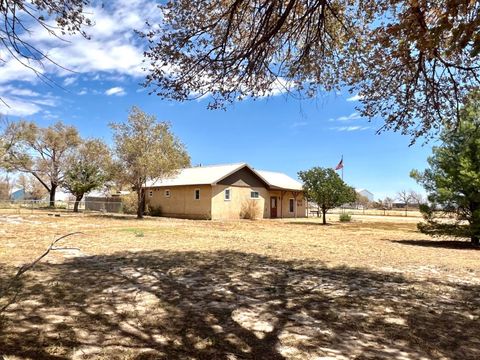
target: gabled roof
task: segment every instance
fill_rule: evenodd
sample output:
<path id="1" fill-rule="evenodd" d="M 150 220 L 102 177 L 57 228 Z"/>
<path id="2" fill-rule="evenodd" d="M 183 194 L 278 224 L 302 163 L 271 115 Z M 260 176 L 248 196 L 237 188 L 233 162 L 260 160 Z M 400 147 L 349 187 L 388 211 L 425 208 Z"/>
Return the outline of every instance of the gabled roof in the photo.
<path id="1" fill-rule="evenodd" d="M 292 190 L 296 190 L 301 191 L 303 188 L 302 184 L 287 175 L 283 173 L 260 170 L 255 170 L 255 172 L 269 184 L 273 188 L 285 189 Z"/>
<path id="2" fill-rule="evenodd" d="M 302 190 L 302 184 L 286 175 L 282 173 L 258 170 L 253 169 L 246 163 L 231 164 L 203 166 L 181 169 L 177 174 L 171 177 L 154 181 L 147 182 L 146 187 L 186 186 L 189 185 L 214 185 L 223 179 L 245 167 L 249 169 L 259 177 L 264 182 L 273 189 Z"/>
<path id="3" fill-rule="evenodd" d="M 212 185 L 244 167 L 249 165 L 245 163 L 238 163 L 234 164 L 215 165 L 207 166 L 201 166 L 182 169 L 175 175 L 171 177 L 154 181 L 147 182 L 147 187 L 164 186 L 198 185 Z"/>

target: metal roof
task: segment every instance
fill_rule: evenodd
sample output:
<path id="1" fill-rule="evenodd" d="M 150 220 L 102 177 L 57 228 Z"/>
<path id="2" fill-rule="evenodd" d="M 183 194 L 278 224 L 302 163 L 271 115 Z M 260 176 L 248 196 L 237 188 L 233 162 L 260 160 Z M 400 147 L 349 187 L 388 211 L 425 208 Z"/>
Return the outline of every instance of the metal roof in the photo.
<path id="1" fill-rule="evenodd" d="M 230 164 L 203 166 L 182 169 L 176 174 L 168 178 L 147 182 L 146 187 L 161 187 L 176 186 L 199 185 L 214 185 L 223 179 L 243 168 L 247 167 L 272 188 L 286 189 L 291 190 L 302 190 L 302 184 L 283 173 L 259 170 L 255 170 L 245 163 Z"/>

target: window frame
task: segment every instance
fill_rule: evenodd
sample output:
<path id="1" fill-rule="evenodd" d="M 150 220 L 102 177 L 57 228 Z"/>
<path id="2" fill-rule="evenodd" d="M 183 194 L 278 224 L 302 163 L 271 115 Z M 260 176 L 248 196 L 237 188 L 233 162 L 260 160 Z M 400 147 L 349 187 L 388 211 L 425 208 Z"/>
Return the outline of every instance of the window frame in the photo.
<path id="1" fill-rule="evenodd" d="M 165 189 L 164 192 L 164 197 L 169 198 L 171 197 L 171 190 L 169 189 Z"/>
<path id="2" fill-rule="evenodd" d="M 150 189 L 148 193 L 148 197 L 150 198 L 153 197 L 153 189 Z"/>
<path id="3" fill-rule="evenodd" d="M 231 190 L 230 188 L 226 188 L 225 190 L 224 188 L 224 201 L 231 201 Z M 226 194 L 227 196 L 227 190 L 228 192 L 228 198 L 227 198 Z"/>
<path id="4" fill-rule="evenodd" d="M 295 199 L 293 198 L 289 198 L 289 213 L 295 213 Z"/>
<path id="5" fill-rule="evenodd" d="M 197 188 L 195 189 L 194 190 L 194 200 L 199 201 L 200 199 L 200 190 L 201 189 Z M 197 196 L 197 191 L 198 193 L 198 199 Z"/>
<path id="6" fill-rule="evenodd" d="M 258 191 L 251 190 L 250 193 L 250 199 L 256 200 L 260 199 L 260 195 Z M 254 194 L 258 195 L 255 197 L 252 195 Z"/>

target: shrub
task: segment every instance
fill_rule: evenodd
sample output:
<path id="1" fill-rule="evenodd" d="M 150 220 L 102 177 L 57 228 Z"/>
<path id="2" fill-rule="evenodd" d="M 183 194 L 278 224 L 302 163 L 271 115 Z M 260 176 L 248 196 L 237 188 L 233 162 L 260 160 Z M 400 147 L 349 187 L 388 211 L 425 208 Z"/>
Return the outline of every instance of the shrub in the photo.
<path id="1" fill-rule="evenodd" d="M 352 220 L 352 216 L 350 214 L 346 213 L 342 213 L 341 215 L 340 213 L 339 220 L 341 222 L 350 222 Z"/>
<path id="2" fill-rule="evenodd" d="M 240 213 L 240 217 L 241 219 L 245 219 L 254 220 L 259 218 L 260 216 L 260 206 L 259 208 L 258 200 L 251 200 L 253 199 L 245 201 L 242 205 L 242 208 Z"/>
<path id="3" fill-rule="evenodd" d="M 152 206 L 148 204 L 147 206 L 146 213 L 149 216 L 158 216 L 156 217 L 162 216 L 161 206 Z"/>
<path id="4" fill-rule="evenodd" d="M 122 196 L 121 201 L 122 199 L 122 212 L 126 214 L 136 214 L 137 212 L 137 195 L 134 191 L 132 193 Z"/>

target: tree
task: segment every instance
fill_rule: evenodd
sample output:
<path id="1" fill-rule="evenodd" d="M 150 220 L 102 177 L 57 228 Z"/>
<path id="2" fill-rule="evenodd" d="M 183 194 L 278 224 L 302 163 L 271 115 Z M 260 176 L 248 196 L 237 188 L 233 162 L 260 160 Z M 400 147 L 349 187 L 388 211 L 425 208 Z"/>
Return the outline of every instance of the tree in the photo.
<path id="1" fill-rule="evenodd" d="M 46 189 L 32 176 L 28 174 L 20 174 L 17 179 L 16 183 L 24 192 L 24 200 L 33 200 L 35 201 L 43 199 L 47 194 Z"/>
<path id="2" fill-rule="evenodd" d="M 344 0 L 275 0 L 170 0 L 158 6 L 163 15 L 163 24 L 151 24 L 150 30 L 141 34 L 151 45 L 145 55 L 150 66 L 145 85 L 164 98 L 183 100 L 211 95 L 210 108 L 224 107 L 226 103 L 249 97 L 259 97 L 285 90 L 298 90 L 302 96 L 313 96 L 319 91 L 328 91 L 347 86 L 360 95 L 362 105 L 359 110 L 363 116 L 370 118 L 381 116 L 386 120 L 381 130 L 392 129 L 416 137 L 437 131 L 447 118 L 447 125 L 454 127 L 458 124 L 459 106 L 471 89 L 480 86 L 480 2 L 468 0 L 427 1 L 383 0 L 348 1 Z"/>
<path id="3" fill-rule="evenodd" d="M 145 203 L 145 194 L 142 188 L 148 180 L 154 180 L 163 178 L 174 174 L 177 170 L 190 164 L 190 159 L 184 146 L 173 134 L 168 123 L 164 122 L 157 122 L 155 115 L 148 115 L 139 108 L 134 106 L 131 109 L 126 123 L 114 123 L 110 125 L 114 132 L 115 154 L 121 165 L 122 171 L 121 175 L 125 182 L 129 183 L 137 193 L 137 217 L 142 219 Z"/>
<path id="4" fill-rule="evenodd" d="M 0 62 L 4 62 L 10 59 L 14 59 L 30 69 L 42 79 L 49 81 L 39 69 L 45 61 L 60 66 L 50 59 L 47 53 L 31 43 L 31 36 L 32 32 L 44 31 L 50 35 L 57 37 L 67 34 L 79 33 L 86 38 L 86 33 L 81 29 L 83 25 L 91 26 L 91 21 L 85 16 L 84 7 L 89 4 L 89 0 L 44 0 L 40 1 L 22 0 L 8 0 L 0 2 L 0 16 L 2 20 L 2 30 L 0 34 Z"/>
<path id="5" fill-rule="evenodd" d="M 50 194 L 49 201 L 51 206 L 55 206 L 55 193 L 57 188 L 62 185 L 68 158 L 72 151 L 78 146 L 80 139 L 77 129 L 71 126 L 68 126 L 61 122 L 58 122 L 46 128 L 38 127 L 35 123 L 26 121 L 6 123 L 2 136 L 5 142 L 5 147 L 6 155 L 4 156 L 3 165 L 7 169 L 29 174 L 35 177 Z"/>
<path id="6" fill-rule="evenodd" d="M 469 236 L 473 244 L 478 245 L 480 240 L 480 93 L 473 93 L 470 99 L 462 109 L 462 122 L 456 132 L 443 131 L 441 135 L 442 145 L 433 148 L 433 154 L 428 159 L 429 167 L 422 172 L 415 170 L 411 171 L 411 176 L 424 187 L 428 194 L 428 199 L 432 205 L 421 207 L 428 223 L 418 226 L 424 232 L 437 235 L 464 236 Z M 436 211 L 440 207 L 444 213 L 453 214 L 457 220 L 454 225 L 436 220 Z M 468 226 L 462 226 L 462 222 L 467 222 Z"/>
<path id="7" fill-rule="evenodd" d="M 303 186 L 306 198 L 310 201 L 316 202 L 321 209 L 323 216 L 323 224 L 326 224 L 326 214 L 328 210 L 346 203 L 354 202 L 356 198 L 356 191 L 351 187 L 347 185 L 333 169 L 327 168 L 315 167 L 306 171 L 300 171 L 298 174 L 304 185 Z"/>
<path id="8" fill-rule="evenodd" d="M 371 206 L 371 201 L 365 196 L 359 193 L 356 193 L 356 198 L 355 202 L 357 209 L 360 205 L 363 209 L 365 209 Z"/>
<path id="9" fill-rule="evenodd" d="M 62 187 L 75 196 L 74 212 L 78 212 L 79 203 L 83 198 L 86 193 L 99 188 L 103 186 L 110 177 L 112 162 L 110 151 L 105 143 L 98 139 L 90 139 L 82 142 L 78 148 L 69 158 Z"/>
<path id="10" fill-rule="evenodd" d="M 420 205 L 424 204 L 425 202 L 423 195 L 420 193 L 410 190 L 409 195 L 411 202 L 415 204 L 420 207 Z"/>
<path id="11" fill-rule="evenodd" d="M 405 216 L 408 216 L 408 206 L 411 199 L 411 193 L 406 190 L 402 190 L 398 192 L 396 198 L 400 201 L 405 205 Z"/>

